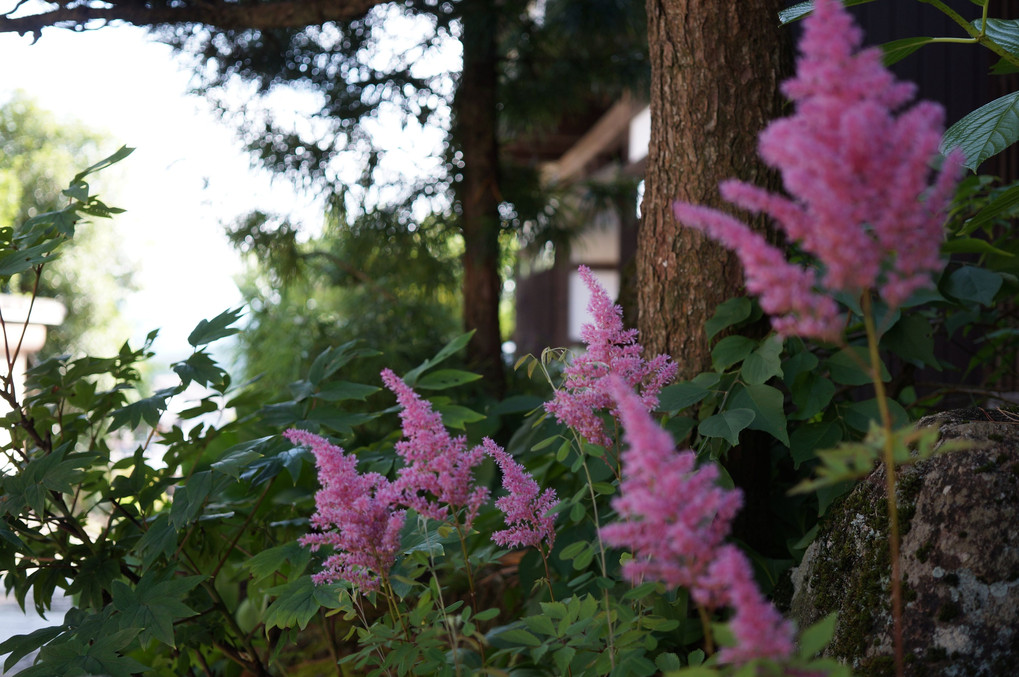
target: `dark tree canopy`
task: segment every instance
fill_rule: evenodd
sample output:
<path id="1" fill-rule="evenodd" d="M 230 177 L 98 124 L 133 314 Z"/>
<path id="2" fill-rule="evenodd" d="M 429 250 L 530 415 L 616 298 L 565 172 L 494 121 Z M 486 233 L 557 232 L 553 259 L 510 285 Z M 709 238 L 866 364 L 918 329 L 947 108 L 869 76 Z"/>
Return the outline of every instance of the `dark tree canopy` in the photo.
<path id="1" fill-rule="evenodd" d="M 448 212 L 463 238 L 463 314 L 465 328 L 478 331 L 469 347 L 472 361 L 499 393 L 503 376 L 499 314 L 503 234 L 544 211 L 534 200 L 515 200 L 515 188 L 537 189 L 536 170 L 530 161 L 531 181 L 519 181 L 525 173 L 511 167 L 513 161 L 529 163 L 526 154 L 504 152 L 510 141 L 517 147 L 539 144 L 568 116 L 609 104 L 626 90 L 645 97 L 649 71 L 643 3 L 636 0 L 549 0 L 543 4 L 522 0 L 408 0 L 386 3 L 370 0 L 285 2 L 281 0 L 171 0 L 164 2 L 51 2 L 47 10 L 21 17 L 14 12 L 0 16 L 0 30 L 39 34 L 43 27 L 95 28 L 116 20 L 143 26 L 195 61 L 198 89 L 221 104 L 258 162 L 309 187 L 363 197 L 386 180 L 377 171 L 380 156 L 366 122 L 396 111 L 407 125 L 431 123 L 449 131 L 442 168 L 414 186 L 402 186 L 405 205 L 425 197 L 433 209 Z M 314 98 L 317 110 L 298 123 L 274 119 L 262 103 L 279 88 L 295 89 Z M 462 67 L 435 68 L 425 56 L 454 38 L 462 47 Z M 394 19 L 414 21 L 416 34 L 381 60 L 379 45 L 392 36 Z M 253 90 L 240 109 L 217 95 L 225 86 L 239 82 Z M 341 179 L 336 166 L 358 151 L 361 180 Z"/>
<path id="2" fill-rule="evenodd" d="M 100 2 L 77 0 L 45 2 L 50 6 L 33 14 L 16 14 L 26 0 L 22 0 L 10 11 L 0 16 L 0 32 L 40 33 L 43 28 L 56 27 L 78 30 L 97 27 L 115 21 L 141 26 L 201 24 L 222 29 L 259 29 L 298 28 L 334 21 L 344 21 L 362 16 L 383 0 L 273 0 L 265 2 L 218 0 L 166 0 L 159 2 L 132 0 L 107 0 Z"/>

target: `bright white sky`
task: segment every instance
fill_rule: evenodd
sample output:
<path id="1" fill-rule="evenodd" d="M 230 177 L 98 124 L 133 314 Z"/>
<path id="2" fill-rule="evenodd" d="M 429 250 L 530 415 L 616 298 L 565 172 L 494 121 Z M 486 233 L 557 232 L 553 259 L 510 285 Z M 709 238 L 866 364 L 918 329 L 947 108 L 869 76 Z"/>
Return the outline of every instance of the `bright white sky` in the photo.
<path id="1" fill-rule="evenodd" d="M 22 89 L 61 119 L 79 120 L 96 129 L 106 131 L 116 141 L 110 150 L 125 144 L 137 150 L 119 165 L 114 204 L 128 210 L 116 219 L 116 227 L 127 241 L 131 256 L 139 262 L 137 280 L 142 290 L 130 298 L 126 312 L 135 327 L 136 339 L 156 327 L 162 328 L 156 351 L 165 359 L 176 359 L 188 352 L 186 337 L 195 324 L 241 302 L 234 278 L 241 269 L 240 256 L 227 244 L 222 225 L 255 208 L 317 218 L 320 210 L 312 195 L 298 195 L 287 180 L 271 181 L 267 173 L 253 170 L 232 129 L 219 121 L 201 98 L 187 95 L 190 74 L 173 57 L 169 47 L 152 42 L 143 30 L 130 27 L 108 27 L 83 34 L 49 28 L 36 44 L 15 35 L 0 34 L 0 59 L 5 66 L 0 81 L 0 99 L 6 99 L 13 90 Z M 68 179 L 84 166 L 68 168 Z"/>
<path id="2" fill-rule="evenodd" d="M 137 149 L 116 170 L 123 178 L 111 203 L 128 211 L 115 219 L 133 257 L 140 262 L 137 280 L 142 290 L 131 298 L 126 309 L 138 340 L 153 328 L 162 328 L 156 350 L 162 360 L 180 359 L 189 352 L 185 338 L 197 322 L 238 304 L 241 296 L 233 280 L 241 269 L 240 257 L 225 240 L 223 225 L 254 209 L 285 214 L 313 229 L 321 223 L 322 205 L 313 193 L 299 194 L 287 179 L 271 180 L 269 173 L 252 169 L 233 128 L 218 119 L 204 99 L 187 94 L 191 74 L 181 59 L 175 59 L 170 48 L 152 41 L 144 30 L 128 26 L 110 26 L 80 33 L 47 28 L 34 46 L 28 37 L 0 33 L 0 63 L 5 64 L 0 82 L 0 99 L 6 99 L 13 90 L 22 89 L 62 119 L 82 121 L 90 127 L 108 132 L 115 141 L 111 151 L 123 144 Z M 443 132 L 439 128 L 402 127 L 389 115 L 373 130 L 388 154 L 383 163 L 397 174 L 429 175 L 440 167 Z M 422 75 L 456 69 L 460 59 L 459 43 L 453 39 L 435 52 L 415 57 L 415 73 Z M 387 18 L 387 44 L 380 46 L 379 57 L 416 42 L 414 22 L 398 17 Z M 285 93 L 271 100 L 278 121 L 285 121 L 285 113 L 308 107 L 308 97 Z M 338 168 L 344 180 L 357 180 L 361 163 Z M 68 179 L 80 168 L 69 168 Z M 239 87 L 234 97 L 245 96 Z"/>

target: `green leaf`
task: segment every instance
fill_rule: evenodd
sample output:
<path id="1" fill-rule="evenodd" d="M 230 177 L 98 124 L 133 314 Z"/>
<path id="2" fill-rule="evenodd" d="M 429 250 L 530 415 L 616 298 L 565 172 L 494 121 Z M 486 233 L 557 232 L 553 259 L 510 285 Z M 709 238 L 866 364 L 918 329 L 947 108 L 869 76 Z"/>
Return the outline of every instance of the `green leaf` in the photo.
<path id="1" fill-rule="evenodd" d="M 570 560 L 576 557 L 582 551 L 589 549 L 590 545 L 585 541 L 575 541 L 561 550 L 559 557 L 564 560 Z"/>
<path id="2" fill-rule="evenodd" d="M 752 309 L 751 302 L 745 297 L 736 297 L 725 301 L 718 306 L 713 316 L 705 324 L 705 332 L 709 341 L 722 330 L 742 322 L 750 317 Z"/>
<path id="3" fill-rule="evenodd" d="M 164 512 L 156 517 L 145 532 L 135 549 L 142 558 L 143 567 L 148 568 L 160 557 L 170 558 L 176 550 L 177 544 L 177 533 L 170 521 L 170 516 Z"/>
<path id="4" fill-rule="evenodd" d="M 202 319 L 188 337 L 188 343 L 196 348 L 222 338 L 238 333 L 241 329 L 231 326 L 243 316 L 243 308 L 228 309 L 211 320 Z"/>
<path id="5" fill-rule="evenodd" d="M 1019 56 L 1019 20 L 1013 19 L 1004 19 L 988 18 L 984 34 L 1013 56 Z M 971 23 L 977 31 L 981 31 L 982 19 L 976 19 Z"/>
<path id="6" fill-rule="evenodd" d="M 569 667 L 576 654 L 576 650 L 570 646 L 565 646 L 553 652 L 553 660 L 557 668 L 558 674 L 563 675 L 569 674 Z"/>
<path id="7" fill-rule="evenodd" d="M 350 400 L 356 400 L 363 401 L 369 396 L 380 390 L 379 387 L 345 381 L 339 381 L 330 383 L 321 388 L 318 392 L 314 393 L 314 397 L 321 400 L 331 402 Z"/>
<path id="8" fill-rule="evenodd" d="M 979 303 L 986 306 L 991 305 L 995 296 L 1001 287 L 1003 282 L 1001 274 L 973 266 L 964 266 L 952 272 L 945 284 L 945 292 L 961 301 Z"/>
<path id="9" fill-rule="evenodd" d="M 479 374 L 460 370 L 450 369 L 444 369 L 429 373 L 418 379 L 415 385 L 416 389 L 433 390 L 442 390 L 479 380 L 483 377 Z"/>
<path id="10" fill-rule="evenodd" d="M 848 426 L 860 432 L 866 432 L 870 429 L 871 423 L 880 421 L 880 414 L 877 399 L 873 398 L 868 400 L 853 403 L 845 407 L 844 412 L 845 421 Z M 902 427 L 910 424 L 910 416 L 896 400 L 888 399 L 888 405 L 894 427 Z"/>
<path id="11" fill-rule="evenodd" d="M 853 386 L 870 384 L 872 380 L 869 371 L 862 366 L 869 364 L 869 354 L 866 348 L 862 346 L 851 346 L 847 349 L 841 350 L 827 359 L 825 364 L 832 380 L 840 384 Z M 882 362 L 881 369 L 881 378 L 883 382 L 887 382 L 891 376 Z"/>
<path id="12" fill-rule="evenodd" d="M 964 253 L 967 254 L 988 254 L 1010 258 L 1014 257 L 1013 253 L 1006 251 L 995 246 L 984 239 L 968 237 L 958 237 L 946 241 L 941 248 L 941 253 L 946 254 Z M 984 214 L 985 209 L 967 223 L 967 228 Z M 1019 204 L 1019 192 L 1016 192 L 1017 204 Z"/>
<path id="13" fill-rule="evenodd" d="M 835 385 L 830 380 L 815 372 L 804 372 L 799 375 L 790 390 L 795 410 L 789 415 L 792 420 L 808 420 L 825 409 L 829 404 L 836 391 Z"/>
<path id="14" fill-rule="evenodd" d="M 883 62 L 886 67 L 890 66 L 905 58 L 919 49 L 920 47 L 933 41 L 932 37 L 911 37 L 888 42 L 882 45 L 883 55 Z"/>
<path id="15" fill-rule="evenodd" d="M 737 446 L 739 432 L 747 428 L 754 420 L 756 415 L 755 411 L 749 408 L 734 408 L 725 410 L 702 421 L 698 427 L 699 433 L 705 437 L 722 437 L 732 446 Z"/>
<path id="16" fill-rule="evenodd" d="M 63 625 L 43 628 L 24 635 L 15 635 L 0 643 L 0 655 L 10 654 L 6 659 L 3 667 L 5 672 L 10 671 L 19 660 L 35 651 L 61 634 L 65 629 Z"/>
<path id="17" fill-rule="evenodd" d="M 992 225 L 1000 221 L 1010 219 L 1019 207 L 1019 185 L 1011 185 L 1005 189 L 995 192 L 977 214 L 966 222 L 963 230 L 963 234 L 969 234 Z M 954 238 L 945 242 L 942 247 L 942 251 L 951 251 L 953 244 L 958 238 Z M 978 238 L 978 242 L 987 242 Z"/>
<path id="18" fill-rule="evenodd" d="M 788 447 L 789 443 L 786 418 L 783 406 L 784 398 L 782 392 L 771 386 L 760 384 L 748 384 L 736 391 L 731 398 L 729 405 L 731 409 L 746 408 L 754 411 L 755 417 L 748 428 L 767 432 Z"/>
<path id="19" fill-rule="evenodd" d="M 541 645 L 541 641 L 533 634 L 522 628 L 510 628 L 498 634 L 498 638 L 503 641 L 513 644 L 535 647 Z"/>
<path id="20" fill-rule="evenodd" d="M 896 354 L 908 363 L 918 367 L 930 366 L 940 371 L 942 367 L 934 355 L 934 344 L 933 329 L 929 321 L 920 314 L 906 314 L 901 317 L 881 339 L 882 347 Z"/>
<path id="21" fill-rule="evenodd" d="M 785 25 L 794 21 L 800 20 L 810 14 L 813 10 L 813 2 L 812 1 L 802 2 L 779 11 L 779 16 L 780 24 Z M 869 3 L 875 0 L 842 0 L 845 7 Z"/>
<path id="22" fill-rule="evenodd" d="M 170 647 L 175 647 L 173 624 L 175 620 L 193 616 L 197 613 L 180 600 L 191 590 L 204 580 L 206 576 L 192 576 L 157 582 L 155 575 L 145 575 L 134 589 L 122 581 L 114 581 L 112 587 L 113 606 L 120 612 L 122 629 L 140 628 L 139 639 L 142 643 L 152 636 Z"/>
<path id="23" fill-rule="evenodd" d="M 709 389 L 692 382 L 683 382 L 668 386 L 660 391 L 658 410 L 667 412 L 674 416 L 677 412 L 701 401 L 711 393 Z"/>
<path id="24" fill-rule="evenodd" d="M 284 573 L 284 565 L 289 563 L 288 580 L 293 580 L 294 576 L 302 573 L 310 560 L 311 555 L 309 550 L 296 541 L 288 543 L 261 551 L 249 559 L 245 564 L 251 573 L 253 583 L 257 582 L 279 573 Z"/>
<path id="25" fill-rule="evenodd" d="M 92 165 L 76 175 L 71 182 L 72 185 L 80 182 L 87 176 L 112 165 L 122 160 L 130 155 L 136 149 L 125 146 L 123 146 L 109 156 Z"/>
<path id="26" fill-rule="evenodd" d="M 24 272 L 37 265 L 44 263 L 49 260 L 48 254 L 60 244 L 60 239 L 51 239 L 37 245 L 21 249 L 8 250 L 0 255 L 0 277 L 7 277 Z"/>
<path id="27" fill-rule="evenodd" d="M 266 630 L 276 627 L 283 629 L 297 627 L 302 631 L 321 608 L 337 608 L 339 604 L 338 585 L 315 586 L 310 575 L 304 575 L 284 585 L 271 588 L 268 593 L 277 597 L 266 610 L 265 625 Z"/>
<path id="28" fill-rule="evenodd" d="M 523 620 L 528 629 L 536 633 L 547 636 L 556 636 L 556 631 L 551 619 L 545 615 L 527 616 Z"/>
<path id="29" fill-rule="evenodd" d="M 794 467 L 798 469 L 801 464 L 814 459 L 817 451 L 834 447 L 842 440 L 842 430 L 836 421 L 828 421 L 817 423 L 810 423 L 796 428 L 790 437 L 790 453 L 794 463 Z"/>
<path id="30" fill-rule="evenodd" d="M 711 353 L 713 366 L 716 371 L 724 371 L 733 365 L 745 359 L 757 346 L 757 341 L 741 336 L 729 336 L 720 340 Z"/>
<path id="31" fill-rule="evenodd" d="M 966 157 L 965 166 L 974 171 L 982 163 L 1014 143 L 1019 137 L 1019 90 L 995 100 L 973 111 L 951 126 L 945 133 L 940 146 L 941 152 L 946 155 L 954 148 L 960 148 Z"/>
<path id="32" fill-rule="evenodd" d="M 782 367 L 780 357 L 783 347 L 783 339 L 776 335 L 765 339 L 744 361 L 741 371 L 741 377 L 745 382 L 753 384 L 762 384 L 774 376 L 782 376 Z"/>
<path id="33" fill-rule="evenodd" d="M 180 487 L 174 492 L 170 515 L 170 519 L 175 529 L 179 530 L 193 522 L 203 509 L 204 504 L 212 489 L 213 479 L 211 471 L 204 471 L 193 474 L 185 485 Z"/>
<path id="34" fill-rule="evenodd" d="M 467 423 L 473 423 L 485 420 L 486 416 L 466 407 L 460 405 L 446 404 L 441 405 L 436 405 L 435 409 L 442 417 L 443 424 L 448 427 L 458 429 L 464 429 Z"/>
<path id="35" fill-rule="evenodd" d="M 172 364 L 172 369 L 179 376 L 184 387 L 194 382 L 204 386 L 216 386 L 222 384 L 227 374 L 204 350 L 199 350 L 190 355 L 186 360 Z"/>
<path id="36" fill-rule="evenodd" d="M 828 645 L 834 635 L 836 624 L 837 614 L 833 612 L 821 620 L 805 629 L 800 636 L 799 640 L 798 655 L 804 661 L 814 657 Z"/>
<path id="37" fill-rule="evenodd" d="M 328 428 L 340 434 L 349 434 L 353 432 L 354 427 L 359 426 L 378 417 L 381 413 L 352 413 L 332 406 L 320 406 L 312 410 L 307 416 L 307 420 Z"/>
<path id="38" fill-rule="evenodd" d="M 465 347 L 470 340 L 474 333 L 474 329 L 455 338 L 445 346 L 432 358 L 426 360 L 403 376 L 404 382 L 413 388 L 421 374 L 457 353 Z"/>

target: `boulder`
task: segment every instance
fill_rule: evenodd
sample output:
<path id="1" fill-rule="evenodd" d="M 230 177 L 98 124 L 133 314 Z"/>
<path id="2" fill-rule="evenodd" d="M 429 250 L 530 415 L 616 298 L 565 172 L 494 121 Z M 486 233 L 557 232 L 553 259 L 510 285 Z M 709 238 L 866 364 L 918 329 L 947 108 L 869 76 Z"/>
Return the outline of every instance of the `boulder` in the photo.
<path id="1" fill-rule="evenodd" d="M 1001 677 L 1019 675 L 1019 415 L 975 408 L 923 418 L 918 425 L 939 427 L 941 438 L 971 440 L 973 448 L 941 455 L 898 469 L 897 500 L 901 526 L 901 568 L 903 577 L 906 674 L 915 677 Z M 884 470 L 879 467 L 826 513 L 816 539 L 793 574 L 792 614 L 802 628 L 834 611 L 838 613 L 836 633 L 825 653 L 849 663 L 857 674 L 868 676 L 893 675 L 889 586 L 890 576 Z"/>

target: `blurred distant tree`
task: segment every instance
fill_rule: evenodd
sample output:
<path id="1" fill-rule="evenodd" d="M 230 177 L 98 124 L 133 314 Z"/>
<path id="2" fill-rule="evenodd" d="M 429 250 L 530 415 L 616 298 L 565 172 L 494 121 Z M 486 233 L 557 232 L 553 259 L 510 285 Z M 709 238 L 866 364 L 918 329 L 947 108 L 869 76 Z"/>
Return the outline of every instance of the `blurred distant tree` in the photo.
<path id="1" fill-rule="evenodd" d="M 138 2 L 109 2 L 51 2 L 36 14 L 0 16 L 0 31 L 38 32 L 48 25 L 80 29 L 118 20 L 155 28 L 156 35 L 195 58 L 200 90 L 211 95 L 239 82 L 253 88 L 238 114 L 250 150 L 266 167 L 328 190 L 351 179 L 340 174 L 337 158 L 352 150 L 361 151 L 369 200 L 387 197 L 377 148 L 368 132 L 384 117 L 407 125 L 432 124 L 449 130 L 445 162 L 410 193 L 436 199 L 431 209 L 448 209 L 463 239 L 462 317 L 466 327 L 477 332 L 469 347 L 471 358 L 496 393 L 503 384 L 499 306 L 501 293 L 500 232 L 524 216 L 513 209 L 502 179 L 508 157 L 500 151 L 506 139 L 522 134 L 536 140 L 555 130 L 562 117 L 610 101 L 627 89 L 643 94 L 648 78 L 644 9 L 641 0 L 405 0 L 388 4 L 371 0 L 294 1 L 280 0 L 230 0 Z M 279 123 L 257 106 L 283 87 L 310 95 L 312 113 L 296 127 Z M 452 39 L 461 42 L 462 68 L 458 71 L 439 58 Z"/>
<path id="2" fill-rule="evenodd" d="M 311 360 L 328 347 L 354 340 L 382 353 L 378 361 L 362 360 L 355 366 L 365 373 L 345 372 L 344 379 L 371 383 L 384 365 L 404 373 L 434 354 L 435 348 L 457 335 L 459 324 L 458 290 L 460 277 L 456 263 L 461 251 L 450 229 L 432 217 L 412 226 L 399 211 L 378 209 L 349 220 L 339 201 L 329 213 L 324 233 L 307 241 L 298 241 L 297 230 L 289 223 L 276 221 L 263 214 L 253 213 L 231 230 L 230 237 L 241 250 L 251 254 L 249 272 L 241 289 L 251 309 L 251 328 L 240 335 L 246 374 L 261 377 L 260 389 L 275 396 L 290 397 L 285 388 L 300 377 Z"/>
<path id="3" fill-rule="evenodd" d="M 0 105 L 0 227 L 16 226 L 38 214 L 63 208 L 66 200 L 60 192 L 72 175 L 72 168 L 84 166 L 101 157 L 103 146 L 109 144 L 103 135 L 74 122 L 60 121 L 20 91 Z M 44 354 L 74 353 L 105 354 L 114 352 L 130 333 L 130 328 L 120 312 L 119 304 L 131 287 L 132 270 L 121 250 L 115 231 L 108 222 L 96 224 L 85 222 L 78 224 L 75 240 L 62 249 L 61 256 L 48 266 L 48 274 L 42 277 L 38 295 L 57 298 L 68 308 L 67 316 L 62 326 L 50 328 Z M 35 276 L 14 277 L 2 291 L 6 293 L 31 293 Z"/>

